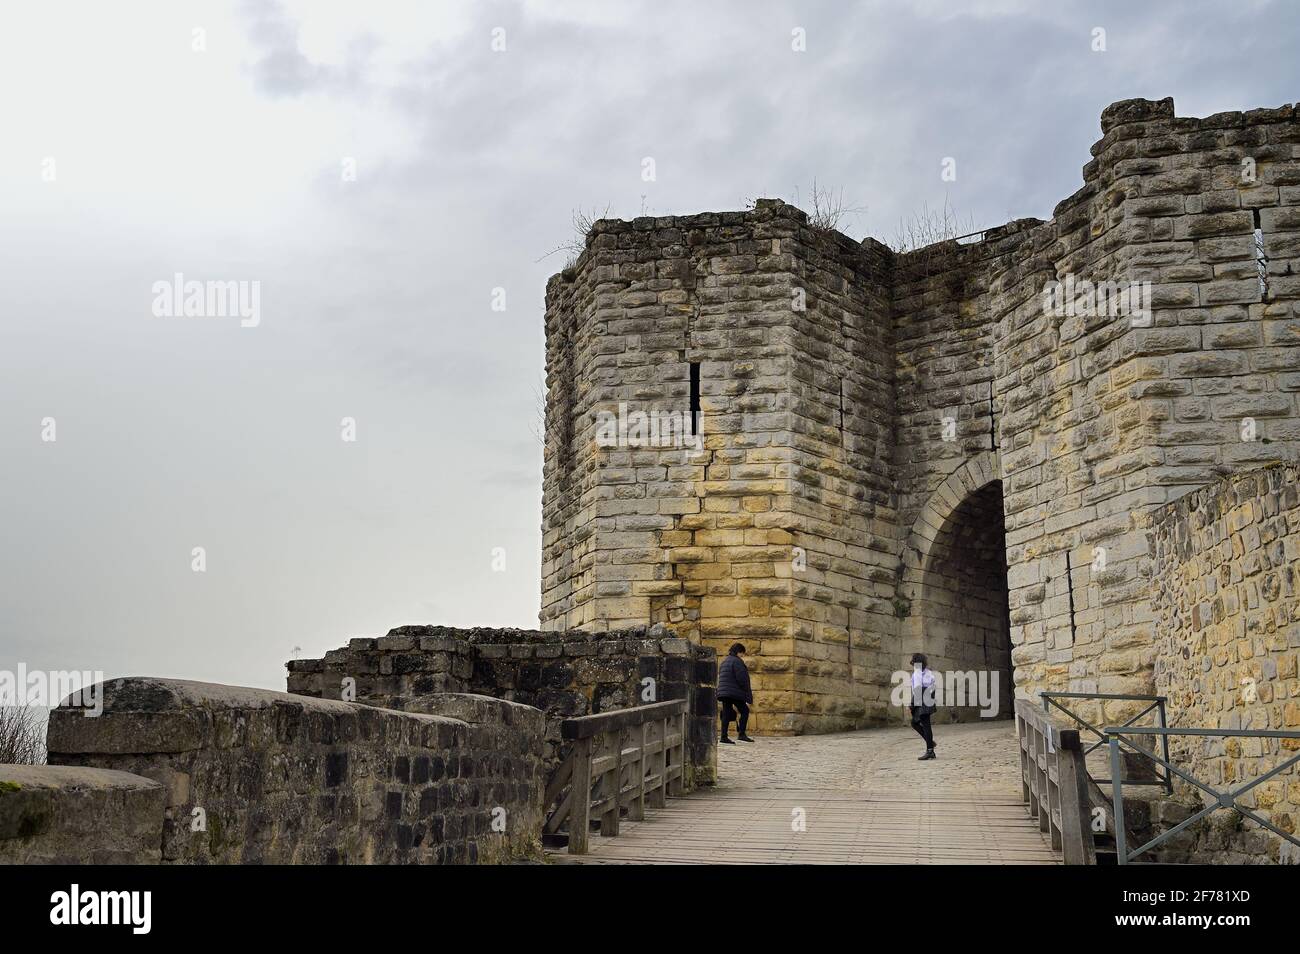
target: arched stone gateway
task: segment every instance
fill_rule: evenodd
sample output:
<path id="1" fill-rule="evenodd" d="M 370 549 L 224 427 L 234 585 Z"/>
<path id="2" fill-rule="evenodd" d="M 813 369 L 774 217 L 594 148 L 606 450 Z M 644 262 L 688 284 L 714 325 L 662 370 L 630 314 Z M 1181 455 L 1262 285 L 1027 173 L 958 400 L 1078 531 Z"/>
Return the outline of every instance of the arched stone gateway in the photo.
<path id="1" fill-rule="evenodd" d="M 898 607 L 903 620 L 902 635 L 903 659 L 917 650 L 928 655 L 932 668 L 943 677 L 948 694 L 941 719 L 956 721 L 1011 716 L 1013 691 L 1004 517 L 1000 461 L 996 451 L 988 451 L 967 461 L 946 479 L 923 506 L 908 535 L 903 555 Z"/>

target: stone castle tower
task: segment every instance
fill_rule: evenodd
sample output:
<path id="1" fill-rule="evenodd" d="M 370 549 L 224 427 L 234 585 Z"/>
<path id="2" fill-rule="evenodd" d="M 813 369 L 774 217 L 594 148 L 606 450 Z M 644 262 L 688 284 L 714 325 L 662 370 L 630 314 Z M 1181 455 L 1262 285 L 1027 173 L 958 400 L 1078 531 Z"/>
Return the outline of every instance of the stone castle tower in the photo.
<path id="1" fill-rule="evenodd" d="M 1001 697 L 1043 688 L 1150 693 L 1158 648 L 1153 633 L 1151 515 L 1172 501 L 1229 473 L 1300 454 L 1300 106 L 1179 119 L 1168 100 L 1127 100 L 1106 108 L 1081 189 L 1058 205 L 1050 222 L 1029 219 L 904 254 L 811 226 L 803 211 L 770 199 L 748 211 L 595 223 L 582 256 L 546 287 L 547 391 L 541 624 L 544 629 L 604 629 L 659 622 L 722 652 L 736 639 L 747 644 L 761 732 L 829 731 L 889 720 L 891 677 L 916 649 L 929 653 L 934 669 L 999 673 Z M 701 437 L 699 450 L 645 427 L 638 414 L 677 421 Z"/>

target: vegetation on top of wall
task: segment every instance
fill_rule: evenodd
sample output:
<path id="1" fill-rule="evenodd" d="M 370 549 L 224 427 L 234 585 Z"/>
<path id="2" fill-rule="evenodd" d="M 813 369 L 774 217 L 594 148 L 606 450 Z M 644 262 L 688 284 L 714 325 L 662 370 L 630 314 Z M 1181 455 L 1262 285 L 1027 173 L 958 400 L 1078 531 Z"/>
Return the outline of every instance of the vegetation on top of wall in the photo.
<path id="1" fill-rule="evenodd" d="M 35 709 L 23 706 L 0 706 L 0 764 L 41 764 L 45 763 L 43 722 Z"/>

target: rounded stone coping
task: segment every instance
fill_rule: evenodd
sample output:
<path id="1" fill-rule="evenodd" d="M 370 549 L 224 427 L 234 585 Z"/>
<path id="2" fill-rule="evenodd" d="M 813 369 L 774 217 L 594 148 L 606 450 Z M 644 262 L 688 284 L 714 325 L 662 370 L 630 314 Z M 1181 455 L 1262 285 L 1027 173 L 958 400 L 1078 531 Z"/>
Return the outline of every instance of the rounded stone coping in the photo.
<path id="1" fill-rule="evenodd" d="M 162 786 L 150 779 L 120 770 L 70 766 L 1 764 L 0 769 L 0 797 L 15 791 L 56 791 L 119 792 L 161 790 Z"/>
<path id="2" fill-rule="evenodd" d="M 443 716 L 382 708 L 359 703 L 325 699 L 271 690 L 194 681 L 151 677 L 123 677 L 96 684 L 94 688 L 101 688 L 105 714 L 139 712 L 170 712 L 194 709 L 267 709 L 280 704 L 294 705 L 308 711 L 345 715 L 366 711 L 373 711 L 429 721 L 467 725 L 463 721 Z M 53 713 L 73 713 L 84 707 L 68 705 L 65 699 Z"/>

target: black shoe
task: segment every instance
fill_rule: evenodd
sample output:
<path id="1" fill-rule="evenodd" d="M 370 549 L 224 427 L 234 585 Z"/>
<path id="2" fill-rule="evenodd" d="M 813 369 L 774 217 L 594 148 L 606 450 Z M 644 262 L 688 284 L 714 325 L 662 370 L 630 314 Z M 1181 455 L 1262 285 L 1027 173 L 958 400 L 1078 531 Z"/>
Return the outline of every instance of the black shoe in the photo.
<path id="1" fill-rule="evenodd" d="M 722 736 L 719 740 L 720 743 L 727 744 L 735 744 L 733 740 L 726 736 Z"/>
<path id="2" fill-rule="evenodd" d="M 755 742 L 752 738 L 743 733 L 738 735 L 737 739 L 742 742 Z"/>
<path id="3" fill-rule="evenodd" d="M 933 749 L 928 749 L 926 753 L 922 756 L 918 758 L 919 761 L 932 760 L 936 759 L 935 753 Z"/>

